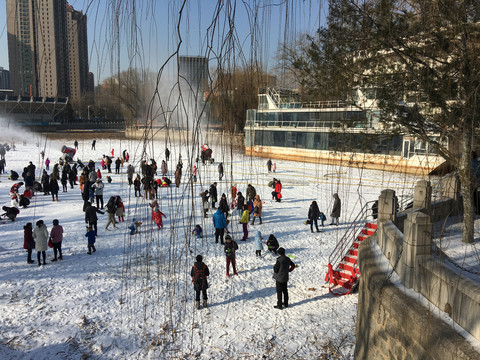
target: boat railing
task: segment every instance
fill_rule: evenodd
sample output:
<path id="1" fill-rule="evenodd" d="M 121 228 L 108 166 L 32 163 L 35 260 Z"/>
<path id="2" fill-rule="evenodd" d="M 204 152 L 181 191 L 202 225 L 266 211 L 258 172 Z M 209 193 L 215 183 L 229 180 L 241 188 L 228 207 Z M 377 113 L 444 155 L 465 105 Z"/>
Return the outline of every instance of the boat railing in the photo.
<path id="1" fill-rule="evenodd" d="M 341 129 L 345 128 L 349 128 L 368 129 L 372 128 L 371 124 L 367 122 L 363 122 L 355 120 L 330 121 L 308 120 L 264 120 L 248 120 L 245 126 L 266 127 L 306 128 L 326 128 L 330 129 L 335 128 Z"/>

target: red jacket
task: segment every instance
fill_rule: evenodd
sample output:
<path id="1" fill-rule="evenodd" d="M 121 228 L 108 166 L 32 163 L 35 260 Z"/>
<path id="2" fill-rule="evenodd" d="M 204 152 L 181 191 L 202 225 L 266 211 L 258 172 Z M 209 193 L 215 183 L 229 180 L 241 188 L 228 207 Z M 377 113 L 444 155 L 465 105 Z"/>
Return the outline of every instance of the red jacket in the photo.
<path id="1" fill-rule="evenodd" d="M 166 218 L 166 215 L 160 211 L 155 211 L 153 215 L 155 223 L 158 224 L 163 224 L 162 216 Z"/>
<path id="2" fill-rule="evenodd" d="M 280 193 L 281 193 L 282 187 L 281 183 L 279 182 L 277 182 L 275 186 L 275 192 Z"/>

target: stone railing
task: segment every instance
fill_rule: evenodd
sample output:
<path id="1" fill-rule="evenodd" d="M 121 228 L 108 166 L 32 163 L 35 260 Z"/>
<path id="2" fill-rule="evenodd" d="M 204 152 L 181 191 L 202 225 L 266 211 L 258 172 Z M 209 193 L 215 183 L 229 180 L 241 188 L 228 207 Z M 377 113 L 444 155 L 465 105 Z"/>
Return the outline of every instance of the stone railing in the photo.
<path id="1" fill-rule="evenodd" d="M 464 276 L 460 268 L 456 268 L 438 256 L 431 254 L 433 229 L 431 219 L 438 221 L 461 211 L 458 181 L 449 179 L 453 189 L 446 185 L 445 198 L 432 203 L 430 182 L 420 180 L 415 189 L 413 209 L 397 215 L 397 199 L 393 190 L 383 190 L 379 198 L 378 209 L 378 226 L 376 236 L 360 245 L 359 260 L 361 278 L 358 308 L 356 358 L 366 359 L 375 358 L 404 358 L 409 356 L 413 358 L 450 359 L 480 359 L 480 354 L 461 336 L 449 325 L 436 317 L 423 305 L 389 280 L 393 271 L 399 277 L 404 288 L 411 289 L 424 297 L 439 309 L 450 315 L 451 319 L 478 340 L 480 340 L 480 280 L 475 281 Z"/>

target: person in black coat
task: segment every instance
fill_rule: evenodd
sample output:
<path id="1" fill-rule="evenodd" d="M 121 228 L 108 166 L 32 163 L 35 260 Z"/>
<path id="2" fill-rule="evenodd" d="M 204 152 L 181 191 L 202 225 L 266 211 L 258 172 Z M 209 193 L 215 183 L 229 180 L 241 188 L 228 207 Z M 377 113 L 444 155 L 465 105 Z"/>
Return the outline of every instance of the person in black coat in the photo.
<path id="1" fill-rule="evenodd" d="M 206 308 L 207 306 L 207 290 L 209 286 L 206 278 L 210 275 L 209 270 L 207 265 L 203 261 L 203 257 L 197 254 L 196 261 L 192 267 L 191 272 L 192 282 L 194 286 L 195 294 L 196 305 L 196 309 L 200 309 L 200 292 L 202 292 L 203 298 L 203 307 Z"/>
<path id="2" fill-rule="evenodd" d="M 2 208 L 5 213 L 1 215 L 7 218 L 8 220 L 15 221 L 16 216 L 18 215 L 20 211 L 15 207 L 11 207 L 3 206 Z"/>
<path id="3" fill-rule="evenodd" d="M 219 204 L 219 208 L 224 214 L 226 219 L 228 218 L 229 212 L 229 206 L 226 197 L 227 196 L 223 193 L 220 200 Z"/>
<path id="4" fill-rule="evenodd" d="M 313 232 L 313 224 L 315 224 L 316 232 L 320 232 L 319 228 L 318 227 L 318 219 L 320 215 L 320 211 L 316 201 L 312 201 L 312 202 L 309 208 L 308 214 L 308 218 L 310 222 L 310 227 L 312 234 Z"/>
<path id="5" fill-rule="evenodd" d="M 289 257 L 285 256 L 285 249 L 281 247 L 278 251 L 279 256 L 274 267 L 274 276 L 273 276 L 276 281 L 277 305 L 273 307 L 277 309 L 282 309 L 282 304 L 286 309 L 289 305 L 288 300 L 288 290 L 287 285 L 289 278 L 289 273 L 295 269 L 295 265 Z M 282 294 L 283 296 L 283 302 L 282 299 Z"/>
<path id="6" fill-rule="evenodd" d="M 219 181 L 221 181 L 222 180 L 224 173 L 223 163 L 221 163 L 218 165 Z"/>
<path id="7" fill-rule="evenodd" d="M 134 181 L 133 182 L 135 194 L 135 197 L 139 196 L 139 197 L 143 196 L 141 194 L 141 181 L 140 176 L 138 173 Z M 137 194 L 138 192 L 138 196 Z"/>
<path id="8" fill-rule="evenodd" d="M 241 216 L 243 212 L 243 210 L 245 203 L 245 199 L 241 192 L 238 192 L 237 195 L 237 207 L 238 215 Z"/>
<path id="9" fill-rule="evenodd" d="M 276 237 L 272 234 L 271 233 L 266 243 L 267 246 L 269 251 L 272 253 L 277 254 L 277 251 L 279 247 L 278 239 L 277 241 Z"/>
<path id="10" fill-rule="evenodd" d="M 122 163 L 121 159 L 118 157 L 115 162 L 115 173 L 118 174 L 120 173 L 120 167 Z"/>
<path id="11" fill-rule="evenodd" d="M 97 213 L 102 214 L 104 214 L 104 212 L 100 210 L 92 204 L 89 202 L 87 202 L 87 206 L 85 212 L 85 222 L 94 229 L 96 237 L 97 235 L 97 222 L 98 220 Z"/>
<path id="12" fill-rule="evenodd" d="M 17 180 L 19 178 L 19 174 L 16 172 L 17 171 L 11 170 L 11 175 L 9 177 L 10 180 Z"/>
<path id="13" fill-rule="evenodd" d="M 52 175 L 50 178 L 49 189 L 50 187 L 50 192 L 52 196 L 52 201 L 59 201 L 58 198 L 59 186 L 56 177 Z"/>
<path id="14" fill-rule="evenodd" d="M 61 176 L 62 192 L 67 192 L 68 174 L 66 171 L 63 171 Z"/>
<path id="15" fill-rule="evenodd" d="M 68 175 L 68 179 L 71 189 L 73 189 L 74 185 L 76 185 L 77 172 L 77 168 L 78 167 L 74 166 L 71 171 L 70 171 Z"/>
<path id="16" fill-rule="evenodd" d="M 218 194 L 217 193 L 217 184 L 215 181 L 210 187 L 209 191 L 211 200 L 212 202 L 212 209 L 214 209 L 216 208 L 215 204 L 217 201 Z"/>
<path id="17" fill-rule="evenodd" d="M 43 171 L 41 179 L 42 188 L 45 196 L 50 194 L 49 185 L 50 177 L 46 171 L 47 170 L 43 170 Z"/>

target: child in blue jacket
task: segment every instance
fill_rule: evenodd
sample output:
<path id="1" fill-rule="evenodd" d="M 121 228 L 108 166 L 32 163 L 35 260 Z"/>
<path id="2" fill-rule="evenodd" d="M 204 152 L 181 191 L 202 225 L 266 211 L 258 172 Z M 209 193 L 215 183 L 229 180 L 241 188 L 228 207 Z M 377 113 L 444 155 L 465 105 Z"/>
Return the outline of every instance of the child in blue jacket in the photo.
<path id="1" fill-rule="evenodd" d="M 89 255 L 96 251 L 95 245 L 94 245 L 96 241 L 96 236 L 95 232 L 92 227 L 93 226 L 89 226 L 88 229 L 87 233 L 84 235 L 87 237 L 88 241 L 88 250 L 87 254 L 89 254 Z"/>
<path id="2" fill-rule="evenodd" d="M 193 236 L 194 234 L 196 238 L 199 239 L 203 237 L 203 232 L 201 226 L 198 224 L 197 224 L 192 232 Z"/>

